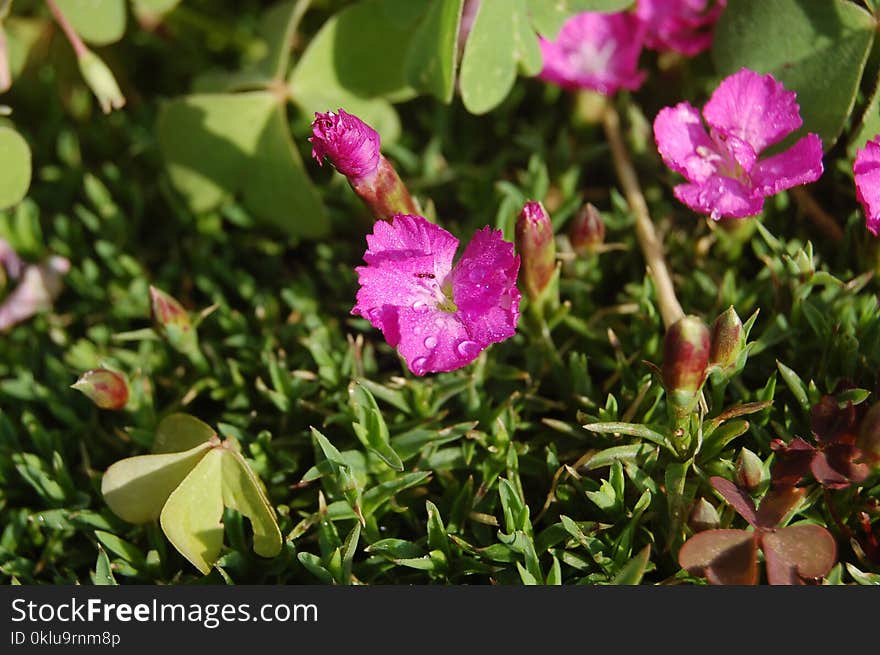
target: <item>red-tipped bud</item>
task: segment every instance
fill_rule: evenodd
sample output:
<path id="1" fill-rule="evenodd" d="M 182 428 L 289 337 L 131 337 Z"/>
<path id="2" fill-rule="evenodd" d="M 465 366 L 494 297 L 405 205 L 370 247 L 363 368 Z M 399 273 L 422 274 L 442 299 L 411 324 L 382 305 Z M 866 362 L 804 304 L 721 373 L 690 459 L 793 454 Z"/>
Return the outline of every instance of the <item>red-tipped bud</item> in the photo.
<path id="1" fill-rule="evenodd" d="M 516 248 L 521 257 L 522 263 L 521 276 L 527 296 L 533 301 L 537 300 L 549 285 L 556 267 L 556 249 L 552 223 L 543 206 L 538 202 L 529 201 L 525 205 L 516 223 Z"/>
<path id="2" fill-rule="evenodd" d="M 695 504 L 688 519 L 688 524 L 694 532 L 699 532 L 718 528 L 720 521 L 716 508 L 704 498 L 700 498 Z"/>
<path id="3" fill-rule="evenodd" d="M 861 460 L 870 466 L 875 467 L 880 467 L 880 402 L 873 404 L 864 417 L 861 424 L 859 436 L 856 443 L 857 448 L 861 451 Z"/>
<path id="4" fill-rule="evenodd" d="M 183 353 L 192 353 L 198 350 L 197 334 L 191 322 L 189 314 L 181 304 L 173 297 L 161 290 L 151 285 L 149 289 L 151 301 L 151 307 L 153 319 L 159 331 L 174 348 Z"/>
<path id="5" fill-rule="evenodd" d="M 755 491 L 760 485 L 763 479 L 763 463 L 759 457 L 747 448 L 742 448 L 735 464 L 734 480 L 738 486 L 750 492 Z"/>
<path id="6" fill-rule="evenodd" d="M 129 397 L 129 390 L 126 380 L 119 374 L 113 371 L 98 368 L 90 370 L 81 375 L 79 379 L 71 386 L 84 394 L 99 408 L 110 410 L 119 410 L 125 406 Z"/>
<path id="7" fill-rule="evenodd" d="M 573 249 L 578 255 L 594 251 L 603 244 L 605 236 L 605 225 L 602 217 L 597 208 L 590 203 L 586 203 L 575 216 L 571 224 L 568 235 Z"/>
<path id="8" fill-rule="evenodd" d="M 708 328 L 702 320 L 695 316 L 684 316 L 669 328 L 664 339 L 664 351 L 662 369 L 662 377 L 668 398 L 676 409 L 688 412 L 692 410 L 698 399 L 699 392 L 705 380 L 709 363 L 710 337 Z"/>
<path id="9" fill-rule="evenodd" d="M 724 312 L 717 317 L 713 325 L 711 338 L 710 365 L 725 369 L 729 368 L 735 365 L 745 346 L 745 337 L 743 324 L 732 305 Z"/>
<path id="10" fill-rule="evenodd" d="M 380 137 L 376 131 L 357 117 L 339 108 L 338 112 L 316 113 L 316 117 L 312 125 L 313 136 L 309 139 L 313 146 L 312 155 L 321 166 L 326 156 L 338 171 L 352 180 L 358 180 L 374 174 L 379 166 L 380 156 Z"/>

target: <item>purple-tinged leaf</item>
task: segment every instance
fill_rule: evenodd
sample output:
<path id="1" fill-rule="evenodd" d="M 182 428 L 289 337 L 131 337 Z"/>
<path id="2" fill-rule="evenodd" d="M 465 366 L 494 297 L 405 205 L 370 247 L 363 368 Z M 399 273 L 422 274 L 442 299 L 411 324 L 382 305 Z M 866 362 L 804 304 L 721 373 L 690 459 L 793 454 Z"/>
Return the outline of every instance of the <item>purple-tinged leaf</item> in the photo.
<path id="1" fill-rule="evenodd" d="M 811 471 L 816 480 L 826 488 L 835 489 L 847 488 L 851 483 L 864 481 L 870 473 L 870 468 L 864 463 L 854 463 L 853 459 L 859 459 L 860 451 L 851 445 L 837 444 L 827 446 L 821 451 L 817 452 L 811 462 Z"/>
<path id="2" fill-rule="evenodd" d="M 780 487 L 769 491 L 764 497 L 757 512 L 757 526 L 768 529 L 776 528 L 786 515 L 798 505 L 806 494 L 806 488 Z"/>
<path id="3" fill-rule="evenodd" d="M 758 582 L 757 555 L 757 534 L 743 530 L 720 529 L 704 531 L 693 536 L 685 542 L 679 552 L 679 564 L 693 574 L 706 576 L 710 584 L 723 585 L 752 585 Z"/>
<path id="4" fill-rule="evenodd" d="M 815 453 L 815 448 L 801 438 L 797 437 L 787 444 L 779 439 L 774 439 L 771 443 L 771 449 L 778 455 L 771 470 L 771 478 L 774 486 L 794 486 L 808 473 L 811 461 Z"/>
<path id="5" fill-rule="evenodd" d="M 730 481 L 718 476 L 712 476 L 710 481 L 715 490 L 724 497 L 727 502 L 752 526 L 758 526 L 757 516 L 754 504 L 750 496 Z"/>
<path id="6" fill-rule="evenodd" d="M 762 547 L 767 563 L 768 581 L 772 584 L 800 584 L 793 579 L 818 579 L 826 576 L 837 561 L 837 546 L 833 537 L 827 529 L 816 525 L 797 525 L 784 528 L 777 531 L 764 534 L 762 540 Z"/>

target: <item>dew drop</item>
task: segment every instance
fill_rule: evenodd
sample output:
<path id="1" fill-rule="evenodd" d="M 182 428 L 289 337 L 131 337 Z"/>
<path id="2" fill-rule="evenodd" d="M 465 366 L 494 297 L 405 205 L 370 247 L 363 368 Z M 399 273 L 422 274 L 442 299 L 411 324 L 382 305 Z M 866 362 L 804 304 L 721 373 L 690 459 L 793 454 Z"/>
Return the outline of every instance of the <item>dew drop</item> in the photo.
<path id="1" fill-rule="evenodd" d="M 423 312 L 428 310 L 428 305 L 425 301 L 419 300 L 412 304 L 412 310 L 419 312 Z"/>
<path id="2" fill-rule="evenodd" d="M 429 349 L 433 349 L 433 348 L 437 347 L 438 343 L 437 339 L 432 336 L 428 336 L 424 341 L 424 346 Z"/>
<path id="3" fill-rule="evenodd" d="M 423 357 L 419 357 L 412 361 L 412 371 L 417 375 L 421 375 L 425 373 L 426 369 L 427 359 Z"/>
<path id="4" fill-rule="evenodd" d="M 457 350 L 461 357 L 471 359 L 475 358 L 480 353 L 481 349 L 477 342 L 469 340 L 464 340 L 457 344 Z"/>

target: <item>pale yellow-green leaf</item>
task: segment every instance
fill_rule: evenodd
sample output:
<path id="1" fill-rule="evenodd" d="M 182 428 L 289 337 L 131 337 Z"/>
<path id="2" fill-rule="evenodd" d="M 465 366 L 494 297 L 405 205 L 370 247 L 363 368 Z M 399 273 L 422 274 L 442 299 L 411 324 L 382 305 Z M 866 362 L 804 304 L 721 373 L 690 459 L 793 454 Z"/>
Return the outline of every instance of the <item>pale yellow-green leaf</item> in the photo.
<path id="1" fill-rule="evenodd" d="M 56 0 L 58 6 L 79 36 L 84 40 L 95 45 L 106 45 L 117 41 L 123 36 L 126 26 L 126 0 Z"/>
<path id="2" fill-rule="evenodd" d="M 159 518 L 163 506 L 171 493 L 200 461 L 211 446 L 207 443 L 202 443 L 191 449 L 183 452 L 164 454 L 135 456 L 115 463 L 108 468 L 102 479 L 102 493 L 107 504 L 116 515 L 130 523 L 145 523 Z"/>
<path id="3" fill-rule="evenodd" d="M 216 433 L 212 427 L 195 417 L 182 413 L 174 413 L 165 417 L 158 425 L 153 448 L 153 452 L 157 454 L 179 452 L 191 449 L 210 440 Z"/>
<path id="4" fill-rule="evenodd" d="M 221 521 L 223 512 L 222 469 L 225 452 L 219 447 L 210 450 L 170 496 L 161 512 L 160 521 L 163 532 L 176 549 L 204 574 L 209 573 L 221 550 L 223 541 L 223 526 Z"/>
<path id="5" fill-rule="evenodd" d="M 19 133 L 10 127 L 0 126 L 0 209 L 14 205 L 23 199 L 29 189 L 31 178 L 31 152 L 27 143 Z"/>
<path id="6" fill-rule="evenodd" d="M 281 551 L 282 539 L 273 509 L 263 491 L 262 485 L 242 456 L 237 452 L 224 448 L 222 476 L 223 502 L 225 506 L 235 510 L 250 519 L 254 532 L 254 552 L 265 557 L 274 557 Z"/>

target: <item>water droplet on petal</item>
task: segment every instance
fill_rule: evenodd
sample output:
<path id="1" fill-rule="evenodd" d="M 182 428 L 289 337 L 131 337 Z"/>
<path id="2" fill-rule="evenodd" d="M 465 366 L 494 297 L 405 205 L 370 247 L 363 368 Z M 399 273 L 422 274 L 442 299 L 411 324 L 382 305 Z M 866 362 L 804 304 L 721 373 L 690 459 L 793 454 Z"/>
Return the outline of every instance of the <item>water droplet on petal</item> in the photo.
<path id="1" fill-rule="evenodd" d="M 412 308 L 414 311 L 423 312 L 428 310 L 428 305 L 425 301 L 419 300 L 412 304 Z"/>
<path id="2" fill-rule="evenodd" d="M 428 336 L 424 341 L 424 346 L 429 349 L 435 348 L 438 344 L 438 340 L 432 336 Z"/>
<path id="3" fill-rule="evenodd" d="M 480 345 L 477 342 L 469 340 L 463 340 L 457 346 L 457 350 L 461 357 L 469 359 L 473 359 L 480 353 L 481 349 Z"/>
<path id="4" fill-rule="evenodd" d="M 421 375 L 425 373 L 426 369 L 427 359 L 423 357 L 420 357 L 413 360 L 411 368 L 413 372 L 417 375 Z"/>

